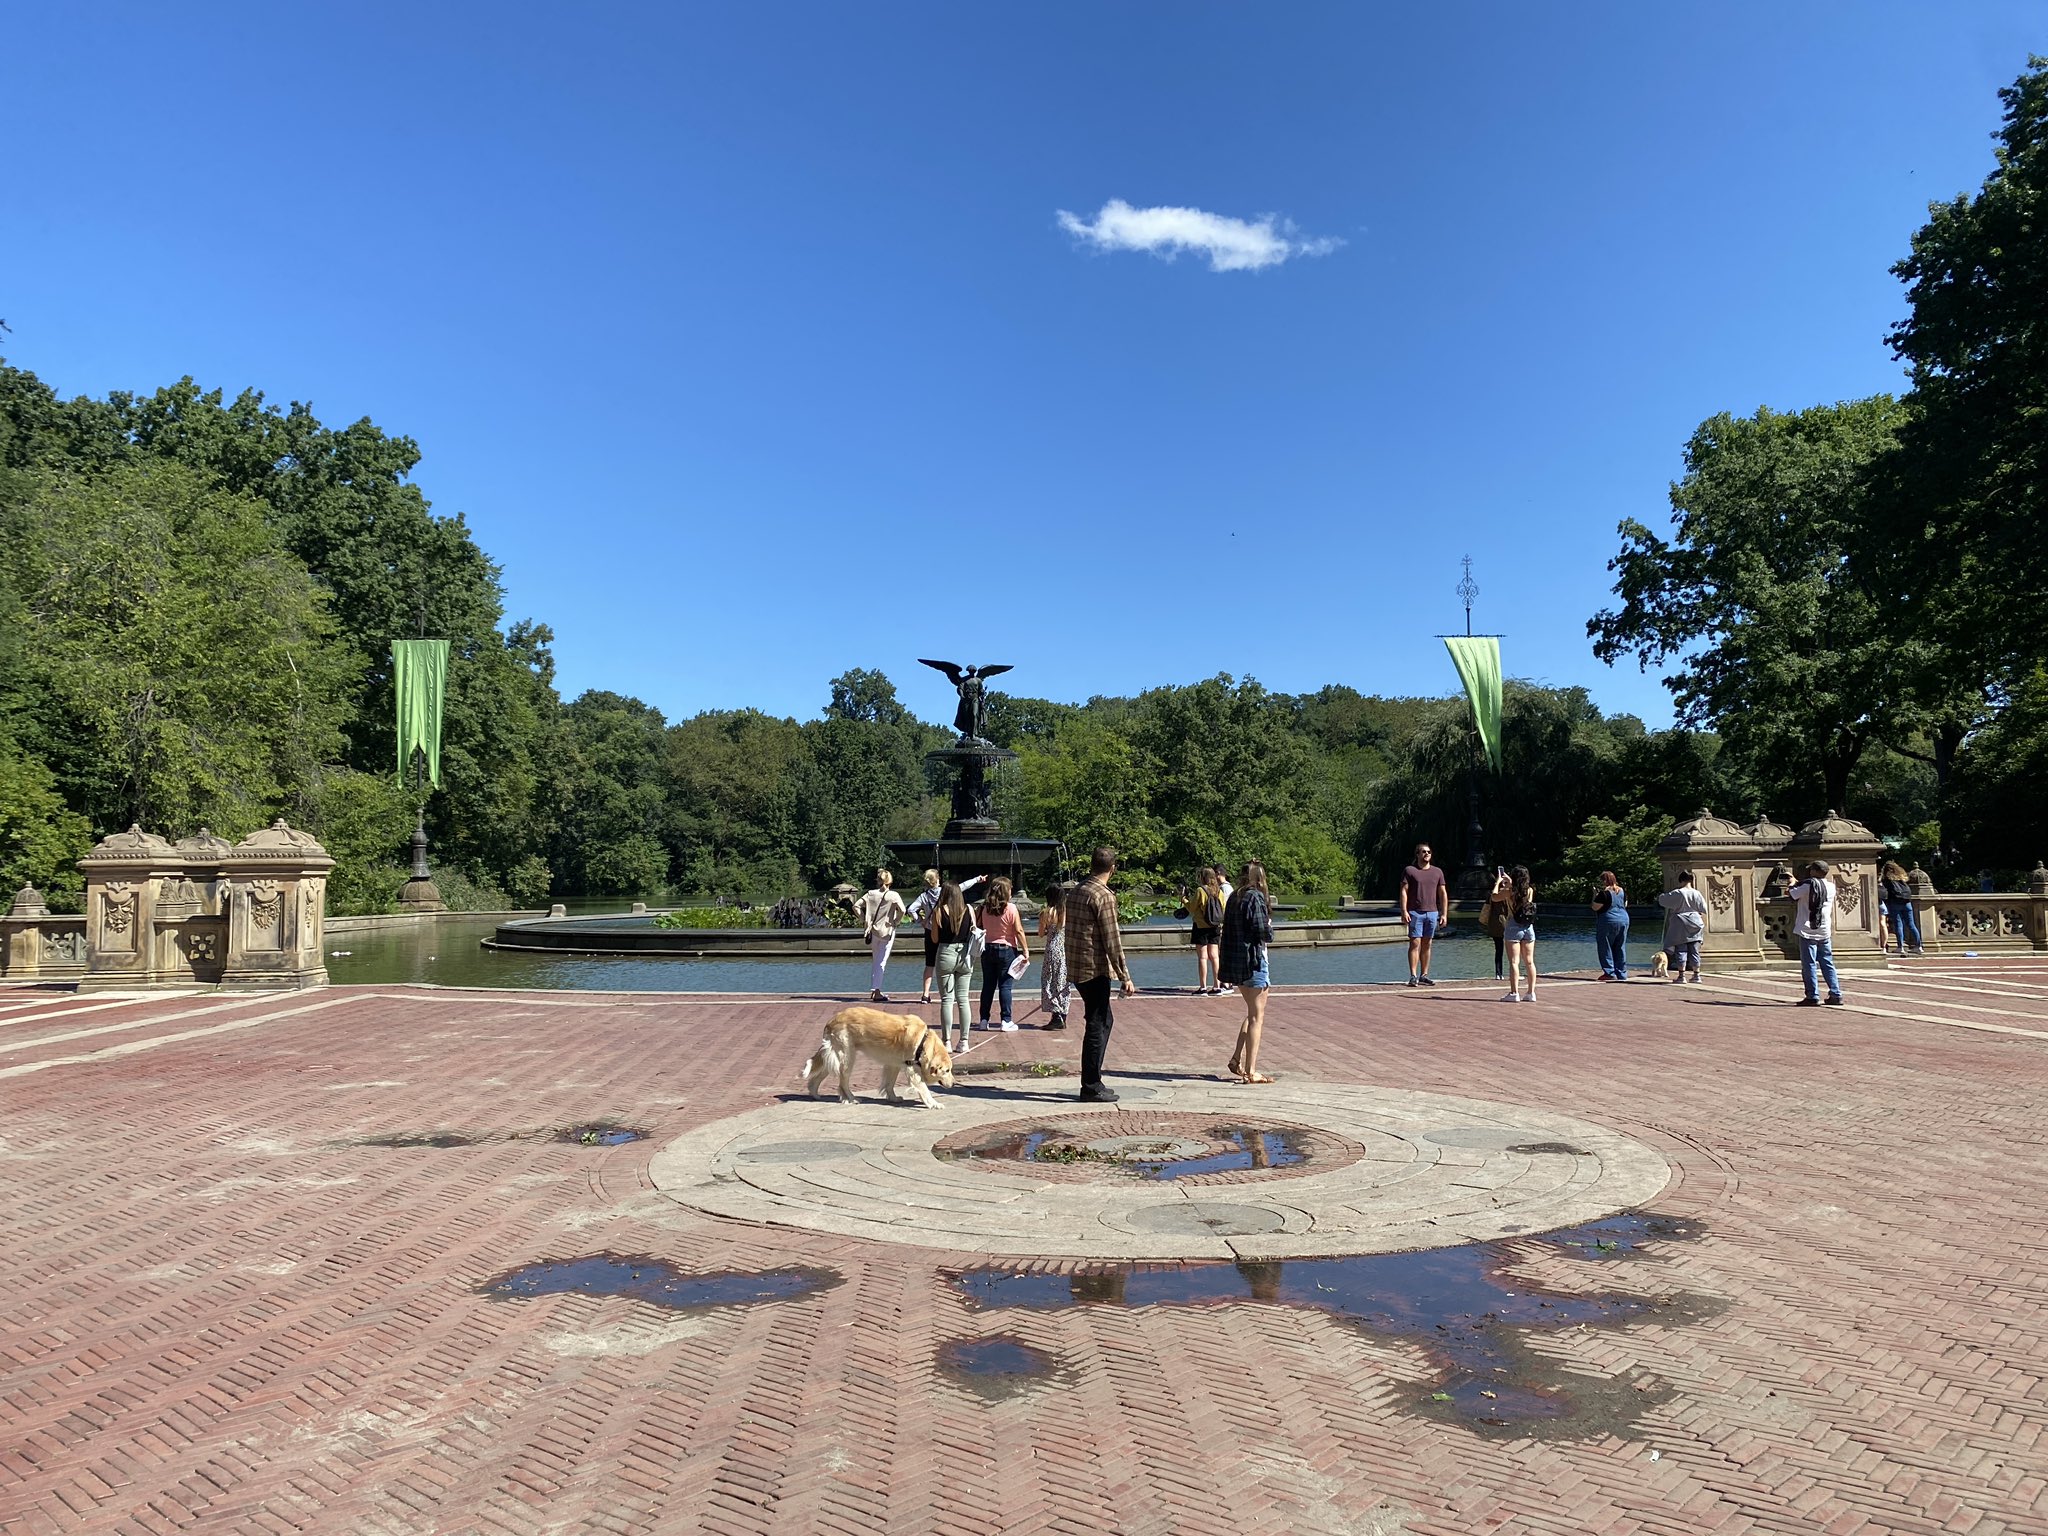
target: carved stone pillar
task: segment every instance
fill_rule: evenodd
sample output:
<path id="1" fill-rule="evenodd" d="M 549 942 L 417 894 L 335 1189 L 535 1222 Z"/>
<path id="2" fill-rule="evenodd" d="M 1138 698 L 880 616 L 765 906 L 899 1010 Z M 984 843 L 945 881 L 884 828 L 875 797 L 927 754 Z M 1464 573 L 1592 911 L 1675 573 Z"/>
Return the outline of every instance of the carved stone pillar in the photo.
<path id="1" fill-rule="evenodd" d="M 1755 965 L 1765 957 L 1755 909 L 1757 846 L 1745 829 L 1702 808 L 1696 817 L 1678 824 L 1657 846 L 1665 890 L 1676 888 L 1678 872 L 1687 870 L 1707 903 L 1707 929 L 1701 945 L 1702 967 Z"/>
<path id="2" fill-rule="evenodd" d="M 184 863 L 170 843 L 133 825 L 127 832 L 108 836 L 77 862 L 85 881 L 87 968 L 79 986 L 81 991 L 150 987 L 158 981 L 158 960 L 154 938 L 157 902 L 162 883 L 180 878 Z"/>
<path id="3" fill-rule="evenodd" d="M 1835 892 L 1831 947 L 1838 963 L 1883 962 L 1884 949 L 1878 878 L 1888 852 L 1882 841 L 1865 826 L 1831 811 L 1804 825 L 1787 846 L 1786 853 L 1795 881 L 1804 865 L 1819 860 L 1829 864 Z"/>
<path id="4" fill-rule="evenodd" d="M 225 888 L 226 952 L 220 981 L 228 987 L 313 987 L 327 984 L 323 953 L 325 878 L 335 862 L 311 835 L 292 829 L 281 819 L 241 840 L 219 858 L 218 869 Z"/>

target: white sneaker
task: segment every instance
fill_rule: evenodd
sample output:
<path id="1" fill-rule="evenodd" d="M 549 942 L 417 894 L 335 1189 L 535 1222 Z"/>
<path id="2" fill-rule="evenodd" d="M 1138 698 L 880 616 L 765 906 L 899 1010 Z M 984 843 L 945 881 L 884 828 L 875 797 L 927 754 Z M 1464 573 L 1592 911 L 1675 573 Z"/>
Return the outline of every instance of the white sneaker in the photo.
<path id="1" fill-rule="evenodd" d="M 1018 1026 L 1014 1021 L 1008 1020 L 1004 1020 L 1000 1025 L 1001 1032 L 1017 1032 Z"/>
<path id="2" fill-rule="evenodd" d="M 1500 1001 L 1506 1003 L 1515 1003 L 1520 1001 L 1519 995 L 1513 991 L 1503 996 Z"/>

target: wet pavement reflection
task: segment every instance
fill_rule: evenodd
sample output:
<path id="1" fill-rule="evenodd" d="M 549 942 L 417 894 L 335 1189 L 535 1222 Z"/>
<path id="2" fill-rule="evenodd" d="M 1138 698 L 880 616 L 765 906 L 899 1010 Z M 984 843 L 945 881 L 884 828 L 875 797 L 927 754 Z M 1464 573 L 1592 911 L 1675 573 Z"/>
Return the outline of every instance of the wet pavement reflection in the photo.
<path id="1" fill-rule="evenodd" d="M 1093 1306 L 1198 1306 L 1250 1302 L 1319 1310 L 1374 1335 L 1418 1344 L 1438 1366 L 1438 1376 L 1415 1406 L 1483 1427 L 1550 1427 L 1565 1434 L 1614 1431 L 1666 1394 L 1649 1384 L 1571 1374 L 1525 1348 L 1524 1334 L 1590 1325 L 1615 1326 L 1650 1317 L 1662 1322 L 1686 1322 L 1717 1309 L 1713 1301 L 1690 1295 L 1574 1294 L 1548 1289 L 1511 1274 L 1518 1244 L 1537 1243 L 1581 1259 L 1650 1258 L 1644 1246 L 1698 1237 L 1699 1224 L 1637 1212 L 1537 1237 L 1414 1252 L 1320 1259 L 1116 1266 L 1069 1275 L 984 1268 L 956 1274 L 953 1282 L 978 1308 L 1048 1310 Z"/>

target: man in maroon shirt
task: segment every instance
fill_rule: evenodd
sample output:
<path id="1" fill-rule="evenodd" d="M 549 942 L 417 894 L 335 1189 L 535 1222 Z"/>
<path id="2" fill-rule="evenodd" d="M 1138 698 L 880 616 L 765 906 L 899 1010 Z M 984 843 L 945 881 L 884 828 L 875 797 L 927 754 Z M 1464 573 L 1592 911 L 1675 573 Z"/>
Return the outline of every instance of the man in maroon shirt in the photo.
<path id="1" fill-rule="evenodd" d="M 1434 937 L 1448 919 L 1448 894 L 1445 873 L 1433 864 L 1433 851 L 1429 845 L 1421 844 L 1414 849 L 1414 862 L 1404 869 L 1400 894 L 1400 915 L 1408 934 L 1409 986 L 1434 986 L 1428 974 Z"/>

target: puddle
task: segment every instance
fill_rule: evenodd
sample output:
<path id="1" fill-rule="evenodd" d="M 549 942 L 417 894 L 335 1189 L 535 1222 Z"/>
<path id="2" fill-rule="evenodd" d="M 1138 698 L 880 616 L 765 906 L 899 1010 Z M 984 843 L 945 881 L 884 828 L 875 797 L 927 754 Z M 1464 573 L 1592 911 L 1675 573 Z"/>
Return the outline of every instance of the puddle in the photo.
<path id="1" fill-rule="evenodd" d="M 1166 1181 L 1232 1171 L 1291 1167 L 1308 1160 L 1296 1129 L 1219 1124 L 1207 1128 L 1208 1141 L 1225 1143 L 1225 1150 L 1211 1151 L 1207 1143 L 1172 1134 L 1136 1135 L 1083 1139 L 1069 1129 L 1043 1128 L 1007 1134 L 961 1150 L 938 1152 L 938 1156 L 1061 1165 L 1090 1164 L 1121 1170 L 1148 1180 Z"/>
<path id="2" fill-rule="evenodd" d="M 567 1128 L 556 1133 L 555 1140 L 584 1146 L 613 1147 L 644 1139 L 647 1133 L 639 1129 L 602 1124 Z"/>
<path id="3" fill-rule="evenodd" d="M 394 1148 L 448 1148 L 473 1146 L 481 1144 L 490 1138 L 476 1134 L 456 1132 L 435 1132 L 431 1133 L 406 1133 L 360 1139 L 348 1144 L 359 1146 Z"/>
<path id="4" fill-rule="evenodd" d="M 1011 1335 L 996 1335 L 978 1338 L 946 1340 L 937 1347 L 936 1360 L 940 1373 L 977 1395 L 992 1399 L 1014 1396 L 1033 1382 L 1055 1376 L 1058 1363 L 1052 1355 Z"/>
<path id="5" fill-rule="evenodd" d="M 626 1297 L 673 1310 L 745 1305 L 798 1298 L 828 1290 L 843 1282 L 833 1271 L 798 1267 L 757 1272 L 689 1274 L 668 1261 L 646 1256 L 606 1254 L 575 1259 L 541 1262 L 514 1269 L 485 1283 L 479 1290 L 499 1300 L 566 1294 Z"/>
<path id="6" fill-rule="evenodd" d="M 1120 1267 L 1069 1275 L 982 1269 L 955 1274 L 956 1286 L 979 1308 L 1049 1310 L 1083 1306 L 1197 1306 L 1254 1302 L 1321 1311 L 1372 1334 L 1419 1345 L 1439 1369 L 1436 1380 L 1421 1388 L 1414 1408 L 1482 1428 L 1578 1436 L 1619 1431 L 1669 1391 L 1627 1378 L 1596 1378 L 1569 1372 L 1525 1347 L 1524 1334 L 1585 1326 L 1613 1326 L 1653 1317 L 1660 1323 L 1690 1322 L 1719 1308 L 1712 1300 L 1688 1295 L 1571 1294 L 1544 1289 L 1511 1273 L 1517 1242 L 1540 1241 L 1572 1257 L 1601 1258 L 1636 1256 L 1643 1243 L 1687 1240 L 1700 1234 L 1699 1223 L 1633 1213 L 1545 1236 L 1417 1252 L 1322 1259 Z"/>
<path id="7" fill-rule="evenodd" d="M 1628 1212 L 1577 1227 L 1545 1233 L 1534 1239 L 1556 1248 L 1567 1256 L 1590 1260 L 1653 1256 L 1645 1250 L 1646 1243 L 1688 1241 L 1700 1235 L 1699 1223 L 1685 1219 L 1642 1212 Z"/>
<path id="8" fill-rule="evenodd" d="M 612 1147 L 643 1139 L 649 1134 L 645 1130 L 606 1123 L 594 1123 L 558 1129 L 480 1131 L 443 1131 L 400 1133 L 347 1140 L 329 1145 L 389 1148 L 456 1148 L 544 1140 L 594 1147 Z"/>

